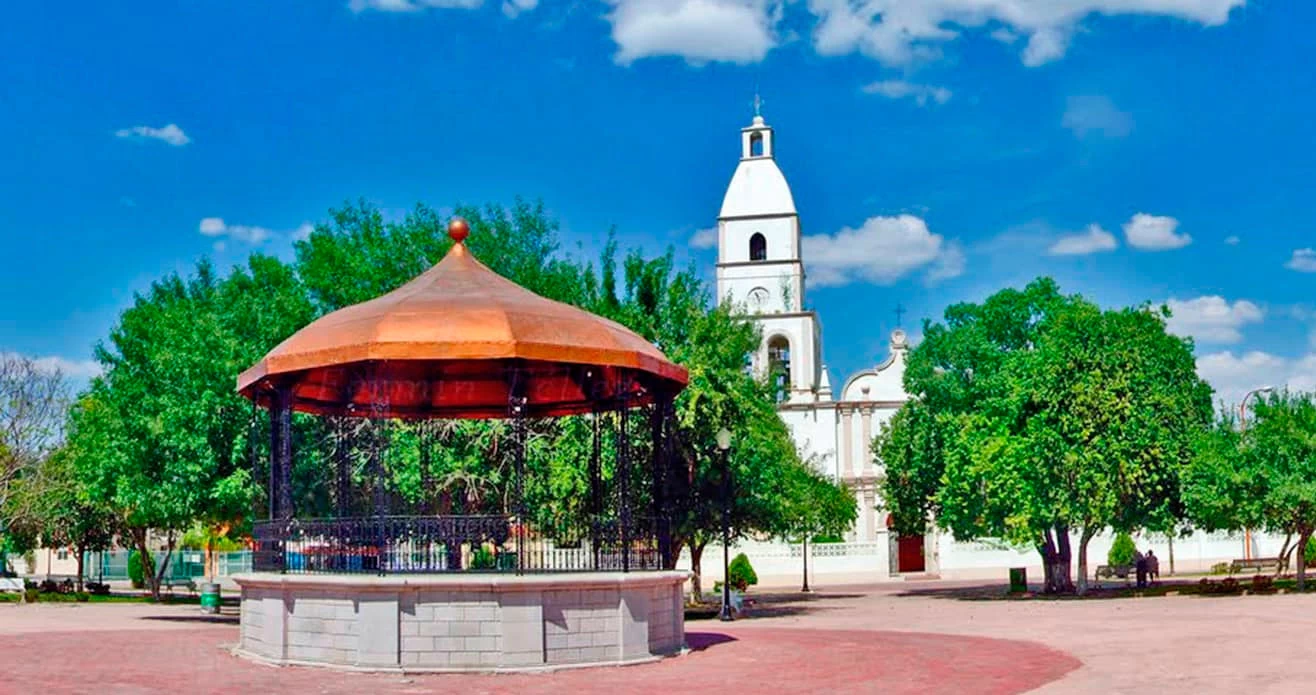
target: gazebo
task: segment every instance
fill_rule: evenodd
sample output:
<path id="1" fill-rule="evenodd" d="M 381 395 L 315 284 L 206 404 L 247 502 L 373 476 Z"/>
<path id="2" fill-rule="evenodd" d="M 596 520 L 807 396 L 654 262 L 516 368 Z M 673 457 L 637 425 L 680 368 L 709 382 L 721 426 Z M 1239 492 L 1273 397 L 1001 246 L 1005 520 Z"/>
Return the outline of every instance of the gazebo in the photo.
<path id="1" fill-rule="evenodd" d="M 269 519 L 254 524 L 254 572 L 237 578 L 242 597 L 240 655 L 275 663 L 329 665 L 391 670 L 518 670 L 570 665 L 634 663 L 676 653 L 684 648 L 682 587 L 689 574 L 675 570 L 667 503 L 685 480 L 674 464 L 672 400 L 686 384 L 687 373 L 646 340 L 620 324 L 539 296 L 498 275 L 474 258 L 465 243 L 470 227 L 458 217 L 447 230 L 454 243 L 442 261 L 393 292 L 325 315 L 291 336 L 237 378 L 238 391 L 270 416 Z M 399 446 L 411 446 L 427 472 L 433 437 L 426 426 L 436 420 L 505 419 L 512 463 L 506 502 L 496 513 L 458 514 L 426 504 L 402 503 L 391 488 L 384 459 Z M 530 420 L 585 415 L 593 425 L 588 494 L 578 532 L 556 539 L 537 527 L 526 503 L 526 438 Z M 321 418 L 332 433 L 333 516 L 298 516 L 293 493 L 293 411 Z M 615 455 L 609 476 L 602 474 L 605 448 Z M 636 442 L 635 430 L 650 434 Z"/>

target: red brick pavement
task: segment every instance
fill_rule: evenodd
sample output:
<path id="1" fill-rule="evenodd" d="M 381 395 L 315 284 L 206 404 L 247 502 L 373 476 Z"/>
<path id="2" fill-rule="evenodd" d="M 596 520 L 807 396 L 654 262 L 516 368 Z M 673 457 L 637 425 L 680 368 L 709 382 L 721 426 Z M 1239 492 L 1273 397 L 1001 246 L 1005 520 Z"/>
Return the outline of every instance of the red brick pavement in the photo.
<path id="1" fill-rule="evenodd" d="M 311 668 L 279 668 L 250 663 L 226 651 L 237 639 L 236 626 L 200 623 L 190 629 L 56 632 L 33 632 L 0 636 L 0 693 L 96 693 L 100 694 L 293 692 L 329 694 L 366 692 L 384 694 L 423 693 L 606 693 L 689 692 L 692 687 L 707 692 L 816 693 L 876 693 L 891 694 L 939 692 L 999 694 L 1020 693 L 1057 679 L 1079 666 L 1078 659 L 1033 643 L 977 637 L 853 630 L 817 630 L 696 623 L 687 626 L 691 654 L 651 664 L 516 675 L 418 675 L 370 674 Z"/>

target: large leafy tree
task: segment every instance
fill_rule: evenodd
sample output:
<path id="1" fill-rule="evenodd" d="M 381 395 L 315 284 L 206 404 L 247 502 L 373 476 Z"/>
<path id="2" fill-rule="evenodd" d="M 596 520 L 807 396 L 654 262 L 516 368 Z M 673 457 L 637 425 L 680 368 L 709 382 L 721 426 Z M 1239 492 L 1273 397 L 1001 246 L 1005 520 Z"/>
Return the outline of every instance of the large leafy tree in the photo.
<path id="1" fill-rule="evenodd" d="M 1242 431 L 1231 417 L 1222 417 L 1211 430 L 1202 434 L 1196 444 L 1196 454 L 1185 477 L 1184 498 L 1190 520 L 1207 530 L 1232 530 L 1259 528 L 1298 537 L 1297 572 L 1299 589 L 1305 587 L 1306 561 L 1304 550 L 1316 529 L 1316 394 L 1285 392 L 1271 395 L 1257 404 L 1254 418 Z"/>
<path id="2" fill-rule="evenodd" d="M 906 375 L 906 390 L 920 395 L 881 433 L 875 450 L 888 469 L 883 491 L 902 531 L 917 532 L 929 517 L 961 539 L 995 537 L 1034 546 L 1042 557 L 1047 590 L 1058 593 L 1073 590 L 1071 533 L 1078 536 L 1079 590 L 1085 589 L 1087 543 L 1104 528 L 1168 530 L 1180 513 L 1179 476 L 1192 455 L 1191 439 L 1211 418 L 1211 388 L 1196 377 L 1191 342 L 1165 333 L 1165 311 L 1142 307 L 1104 311 L 1081 297 L 1062 295 L 1052 280 L 1041 279 L 1020 290 L 1003 290 L 980 304 L 959 304 L 946 309 L 946 323 L 927 325 L 925 341 L 912 351 Z"/>
<path id="3" fill-rule="evenodd" d="M 26 476 L 35 475 L 42 461 L 62 443 L 65 415 L 71 396 L 67 380 L 58 369 L 51 369 L 25 357 L 0 352 L 0 534 L 4 534 L 5 520 L 22 516 L 24 511 L 8 501 L 12 486 Z"/>
<path id="4" fill-rule="evenodd" d="M 152 534 L 163 538 L 166 551 L 173 551 L 178 535 L 198 520 L 209 525 L 228 525 L 250 514 L 257 492 L 246 444 L 252 430 L 251 407 L 234 393 L 234 377 L 262 352 L 310 319 L 310 306 L 290 270 L 275 259 L 254 255 L 246 267 L 221 280 L 211 265 L 203 261 L 189 279 L 173 275 L 156 282 L 122 314 L 107 343 L 98 346 L 96 354 L 104 369 L 72 412 L 71 445 L 83 454 L 74 457 L 91 502 L 114 509 L 131 544 L 145 556 Z M 169 563 L 167 558 L 147 581 L 156 597 Z"/>

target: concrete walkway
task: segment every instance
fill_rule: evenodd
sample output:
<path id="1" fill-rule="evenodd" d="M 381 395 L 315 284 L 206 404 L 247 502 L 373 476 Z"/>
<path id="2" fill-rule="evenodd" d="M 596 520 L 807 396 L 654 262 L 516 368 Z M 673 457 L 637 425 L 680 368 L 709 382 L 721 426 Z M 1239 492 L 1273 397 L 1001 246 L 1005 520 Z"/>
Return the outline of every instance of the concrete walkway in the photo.
<path id="1" fill-rule="evenodd" d="M 272 691 L 418 693 L 429 692 L 620 693 L 731 689 L 744 692 L 1018 693 L 1292 693 L 1310 689 L 1316 630 L 1316 596 L 1182 597 L 1085 600 L 998 600 L 1001 590 L 975 591 L 943 581 L 898 586 L 828 587 L 813 595 L 783 594 L 761 596 L 753 618 L 729 623 L 693 620 L 686 625 L 692 654 L 651 665 L 527 675 L 400 676 L 258 666 L 233 657 L 224 649 L 237 640 L 236 616 L 205 617 L 193 606 L 151 606 L 139 604 L 51 604 L 0 607 L 0 653 L 22 656 L 0 667 L 0 688 L 21 692 L 84 692 L 115 693 Z"/>

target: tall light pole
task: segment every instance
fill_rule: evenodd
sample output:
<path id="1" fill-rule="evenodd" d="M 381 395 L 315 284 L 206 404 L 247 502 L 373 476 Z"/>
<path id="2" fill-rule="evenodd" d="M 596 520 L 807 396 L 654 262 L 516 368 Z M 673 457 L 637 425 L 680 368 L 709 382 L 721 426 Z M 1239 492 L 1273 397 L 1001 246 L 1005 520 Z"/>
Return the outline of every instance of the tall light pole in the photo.
<path id="1" fill-rule="evenodd" d="M 716 443 L 720 452 L 723 471 L 722 491 L 723 503 L 722 528 L 723 561 L 722 604 L 719 619 L 723 621 L 730 621 L 734 619 L 731 610 L 729 587 L 729 546 L 730 524 L 731 490 L 731 477 L 729 463 L 729 451 L 731 444 L 731 432 L 724 427 L 716 434 Z"/>
<path id="2" fill-rule="evenodd" d="M 1274 386 L 1264 386 L 1252 390 L 1246 393 L 1239 405 L 1240 421 L 1240 432 L 1246 432 L 1246 410 L 1248 401 L 1253 395 L 1273 392 Z M 1244 551 L 1244 559 L 1248 560 L 1252 559 L 1252 541 L 1250 532 L 1250 528 L 1245 528 Z"/>

